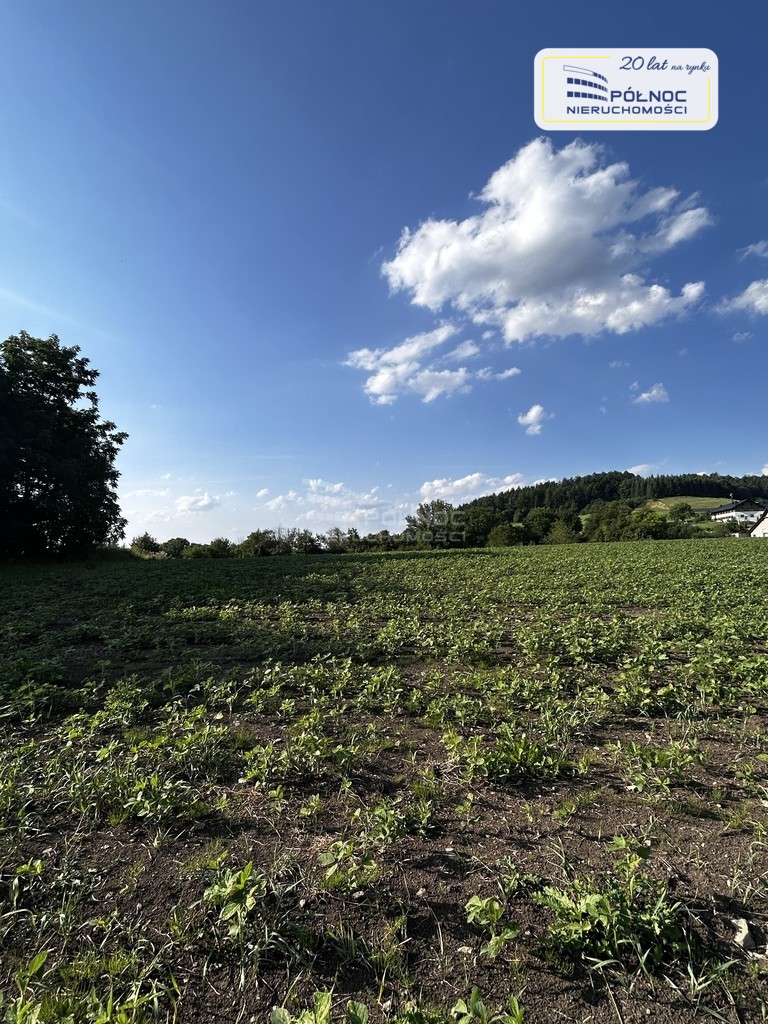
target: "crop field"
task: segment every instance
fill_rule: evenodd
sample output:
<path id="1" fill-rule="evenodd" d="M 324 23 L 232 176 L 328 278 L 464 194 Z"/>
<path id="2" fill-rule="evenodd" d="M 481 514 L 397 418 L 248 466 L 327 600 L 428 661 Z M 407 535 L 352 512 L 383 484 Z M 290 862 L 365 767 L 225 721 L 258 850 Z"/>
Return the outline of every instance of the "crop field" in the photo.
<path id="1" fill-rule="evenodd" d="M 725 539 L 410 554 L 92 563 L 1 568 L 0 660 L 0 1020 L 24 1023 L 243 1022 L 280 1024 L 519 1024 L 723 1021 L 740 1024 L 768 1021 L 768 544 Z"/>

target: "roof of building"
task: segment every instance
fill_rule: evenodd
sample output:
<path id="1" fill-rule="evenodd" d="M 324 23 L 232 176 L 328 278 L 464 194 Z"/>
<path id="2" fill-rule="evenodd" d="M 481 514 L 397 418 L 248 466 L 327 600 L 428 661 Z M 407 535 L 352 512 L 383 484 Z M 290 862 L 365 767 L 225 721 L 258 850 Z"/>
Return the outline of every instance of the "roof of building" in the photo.
<path id="1" fill-rule="evenodd" d="M 709 509 L 710 515 L 726 512 L 734 511 L 745 506 L 752 510 L 764 510 L 768 509 L 768 502 L 762 499 L 743 499 L 732 501 L 724 505 Z"/>

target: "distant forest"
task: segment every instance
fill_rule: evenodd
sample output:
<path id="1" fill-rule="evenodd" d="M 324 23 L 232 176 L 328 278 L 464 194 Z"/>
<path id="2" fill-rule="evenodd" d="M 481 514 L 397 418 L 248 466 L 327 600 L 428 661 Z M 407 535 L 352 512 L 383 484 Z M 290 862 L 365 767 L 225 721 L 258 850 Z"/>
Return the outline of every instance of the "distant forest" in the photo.
<path id="1" fill-rule="evenodd" d="M 478 498 L 461 506 L 461 510 L 484 508 L 504 513 L 505 518 L 518 520 L 534 509 L 545 508 L 557 512 L 566 511 L 579 513 L 588 511 L 590 505 L 596 502 L 623 501 L 635 506 L 649 500 L 675 496 L 699 497 L 721 497 L 726 503 L 731 496 L 738 499 L 763 497 L 768 489 L 767 477 L 757 475 L 740 477 L 709 474 L 652 475 L 644 477 L 628 472 L 611 471 L 521 487 Z"/>

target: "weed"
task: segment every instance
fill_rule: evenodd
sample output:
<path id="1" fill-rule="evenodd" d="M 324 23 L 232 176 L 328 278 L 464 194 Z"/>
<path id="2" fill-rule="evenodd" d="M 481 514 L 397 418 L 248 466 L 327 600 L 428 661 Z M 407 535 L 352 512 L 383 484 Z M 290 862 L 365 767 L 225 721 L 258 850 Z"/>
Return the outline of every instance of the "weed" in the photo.
<path id="1" fill-rule="evenodd" d="M 647 846 L 630 846 L 623 837 L 614 837 L 614 848 L 625 850 L 625 856 L 614 862 L 614 873 L 601 885 L 591 878 L 574 878 L 566 889 L 546 884 L 542 891 L 533 894 L 534 901 L 554 912 L 555 920 L 547 927 L 547 941 L 558 951 L 586 962 L 591 958 L 658 968 L 671 962 L 685 947 L 685 935 L 678 919 L 679 904 L 670 901 L 666 887 L 659 881 L 638 871 L 649 851 Z"/>

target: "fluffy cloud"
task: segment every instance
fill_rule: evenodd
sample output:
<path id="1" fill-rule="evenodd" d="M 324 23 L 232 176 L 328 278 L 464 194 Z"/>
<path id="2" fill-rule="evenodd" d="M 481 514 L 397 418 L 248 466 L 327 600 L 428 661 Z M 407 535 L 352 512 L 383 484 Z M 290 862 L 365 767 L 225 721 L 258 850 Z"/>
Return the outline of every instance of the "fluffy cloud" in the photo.
<path id="1" fill-rule="evenodd" d="M 409 393 L 417 395 L 425 402 L 429 402 L 442 395 L 447 395 L 466 389 L 470 375 L 466 368 L 451 370 L 438 370 L 431 366 L 424 366 L 424 359 L 457 333 L 457 328 L 452 325 L 445 324 L 432 331 L 410 337 L 395 347 L 388 349 L 375 349 L 365 348 L 349 353 L 345 365 L 371 372 L 365 383 L 364 389 L 374 403 L 382 405 L 392 404 L 400 394 Z"/>
<path id="2" fill-rule="evenodd" d="M 656 470 L 660 468 L 660 464 L 638 464 L 627 469 L 627 472 L 637 475 L 646 476 L 651 474 Z"/>
<path id="3" fill-rule="evenodd" d="M 139 520 L 144 524 L 169 523 L 181 520 L 197 519 L 198 514 L 209 513 L 222 506 L 222 498 L 218 495 L 212 495 L 206 491 L 202 494 L 184 495 L 174 499 L 173 504 L 148 509 L 140 503 L 137 507 L 125 509 L 128 520 Z M 143 497 L 168 496 L 169 491 L 154 491 L 150 489 L 141 489 L 136 491 L 127 493 L 125 497 L 136 496 Z M 231 491 L 223 496 L 228 497 L 234 496 L 235 492 Z"/>
<path id="4" fill-rule="evenodd" d="M 175 503 L 177 512 L 183 515 L 200 512 L 206 512 L 218 507 L 221 503 L 220 497 L 211 495 L 206 491 L 203 495 L 187 496 L 182 496 L 177 499 Z"/>
<path id="5" fill-rule="evenodd" d="M 526 427 L 526 433 L 529 435 L 537 435 L 541 433 L 543 424 L 546 419 L 553 418 L 553 414 L 547 413 L 540 404 L 535 404 L 525 413 L 518 415 L 517 420 L 519 424 Z"/>
<path id="6" fill-rule="evenodd" d="M 762 315 L 768 314 L 768 279 L 754 281 L 739 295 L 729 300 L 724 300 L 719 307 L 719 311 L 724 313 L 744 311 L 755 314 Z"/>
<path id="7" fill-rule="evenodd" d="M 366 491 L 354 491 L 341 482 L 329 482 L 319 478 L 312 478 L 304 481 L 304 491 L 294 490 L 278 495 L 257 508 L 273 512 L 284 512 L 296 523 L 355 526 L 379 523 L 392 526 L 401 522 L 403 515 L 402 507 L 379 496 L 379 486 Z"/>
<path id="8" fill-rule="evenodd" d="M 656 383 L 647 391 L 641 393 L 632 400 L 634 404 L 642 404 L 665 403 L 669 401 L 669 396 L 665 386 L 661 383 Z"/>
<path id="9" fill-rule="evenodd" d="M 626 163 L 605 164 L 600 146 L 576 141 L 557 152 L 547 139 L 534 140 L 493 174 L 478 198 L 485 209 L 462 221 L 428 220 L 415 230 L 404 229 L 395 257 L 381 266 L 392 292 L 406 291 L 414 304 L 438 311 L 448 304 L 477 323 L 499 328 L 508 343 L 543 335 L 564 336 L 577 333 L 589 337 L 604 331 L 622 334 L 685 312 L 702 297 L 703 283 L 687 283 L 678 296 L 658 284 L 648 283 L 638 273 L 648 260 L 697 235 L 711 220 L 708 211 L 693 198 L 682 202 L 675 188 L 644 188 L 630 177 Z"/>
<path id="10" fill-rule="evenodd" d="M 736 343 L 742 343 L 751 339 L 753 335 L 752 336 L 752 332 L 746 331 L 738 331 L 733 333 L 732 337 L 732 341 Z"/>
<path id="11" fill-rule="evenodd" d="M 456 335 L 458 328 L 449 324 L 444 324 L 434 330 L 410 337 L 395 347 L 388 349 L 363 348 L 349 353 L 345 365 L 370 372 L 363 388 L 375 404 L 386 405 L 394 403 L 401 394 L 413 394 L 427 404 L 442 396 L 448 396 L 469 391 L 473 380 L 505 379 L 520 372 L 515 368 L 495 374 L 488 368 L 473 372 L 464 366 L 454 369 L 438 368 L 441 362 L 450 361 L 454 362 L 473 357 L 481 351 L 473 341 L 465 341 L 448 353 L 440 354 L 436 350 Z"/>
<path id="12" fill-rule="evenodd" d="M 514 474 L 499 478 L 487 476 L 479 471 L 457 479 L 443 478 L 424 482 L 419 490 L 423 500 L 428 501 L 439 499 L 466 501 L 485 493 L 492 493 L 498 490 L 522 486 L 526 479 L 520 474 Z"/>

